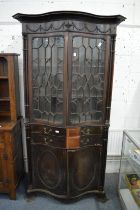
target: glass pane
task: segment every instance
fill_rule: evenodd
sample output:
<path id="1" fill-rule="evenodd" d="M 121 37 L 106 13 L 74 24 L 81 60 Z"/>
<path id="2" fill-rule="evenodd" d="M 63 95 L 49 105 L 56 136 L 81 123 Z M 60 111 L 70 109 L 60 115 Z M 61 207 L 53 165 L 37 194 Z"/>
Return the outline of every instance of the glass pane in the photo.
<path id="1" fill-rule="evenodd" d="M 104 79 L 104 70 L 105 62 L 104 64 L 105 46 L 105 41 L 102 39 L 90 38 L 86 37 L 82 37 L 74 37 L 73 39 L 72 70 L 72 76 L 71 81 L 72 85 L 72 89 L 70 109 L 70 123 L 75 124 L 90 121 L 101 121 L 103 117 L 103 101 Z"/>
<path id="2" fill-rule="evenodd" d="M 32 82 L 33 104 L 33 118 L 38 119 L 42 119 L 46 120 L 50 123 L 57 124 L 63 124 L 63 75 L 64 53 L 64 38 L 62 37 L 42 37 L 38 38 L 33 38 L 32 42 L 33 60 L 32 67 L 33 65 L 32 74 Z"/>

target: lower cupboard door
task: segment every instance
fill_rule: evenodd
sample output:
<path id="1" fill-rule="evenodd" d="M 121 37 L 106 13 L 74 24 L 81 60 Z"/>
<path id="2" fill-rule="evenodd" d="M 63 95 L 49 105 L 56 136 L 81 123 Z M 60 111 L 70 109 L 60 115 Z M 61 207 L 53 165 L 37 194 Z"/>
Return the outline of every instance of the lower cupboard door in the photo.
<path id="1" fill-rule="evenodd" d="M 40 191 L 56 195 L 57 196 L 66 195 L 66 188 L 67 184 L 66 175 L 66 152 L 64 149 L 54 148 L 48 146 L 36 144 L 35 146 L 35 144 L 31 146 L 32 158 L 31 163 L 32 161 L 32 188 L 37 190 Z"/>
<path id="2" fill-rule="evenodd" d="M 0 192 L 8 192 L 9 188 L 8 190 L 8 181 L 7 183 L 8 179 L 8 166 L 7 161 L 4 157 L 4 152 L 5 154 L 4 148 L 4 144 L 1 144 L 0 142 Z"/>
<path id="3" fill-rule="evenodd" d="M 98 190 L 98 188 L 100 183 L 101 175 L 101 158 L 102 154 L 101 149 L 100 147 L 85 147 L 87 148 L 83 148 L 76 150 L 69 150 L 68 153 L 69 174 L 69 195 L 72 197 L 92 192 Z"/>

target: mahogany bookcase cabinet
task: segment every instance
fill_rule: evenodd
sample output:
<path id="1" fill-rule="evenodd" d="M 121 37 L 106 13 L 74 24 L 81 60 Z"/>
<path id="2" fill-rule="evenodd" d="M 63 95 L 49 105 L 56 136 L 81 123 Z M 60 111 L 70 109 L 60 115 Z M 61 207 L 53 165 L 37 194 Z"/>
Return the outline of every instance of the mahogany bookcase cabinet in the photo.
<path id="1" fill-rule="evenodd" d="M 16 199 L 16 187 L 23 172 L 22 146 L 21 122 L 22 119 L 20 113 L 20 100 L 19 96 L 18 67 L 18 54 L 10 53 L 1 53 L 0 56 L 0 193 L 8 193 L 12 199 Z"/>
<path id="2" fill-rule="evenodd" d="M 27 121 L 26 125 L 29 173 L 28 192 L 33 192 L 37 191 L 47 193 L 58 198 L 69 199 L 79 197 L 85 194 L 94 193 L 104 193 L 104 185 L 108 132 L 110 111 L 113 73 L 115 39 L 116 35 L 116 28 L 119 23 L 126 19 L 122 16 L 118 15 L 114 16 L 99 16 L 83 12 L 65 11 L 58 11 L 37 15 L 16 14 L 13 17 L 22 23 L 24 46 L 24 63 L 25 85 L 25 101 L 26 117 Z"/>

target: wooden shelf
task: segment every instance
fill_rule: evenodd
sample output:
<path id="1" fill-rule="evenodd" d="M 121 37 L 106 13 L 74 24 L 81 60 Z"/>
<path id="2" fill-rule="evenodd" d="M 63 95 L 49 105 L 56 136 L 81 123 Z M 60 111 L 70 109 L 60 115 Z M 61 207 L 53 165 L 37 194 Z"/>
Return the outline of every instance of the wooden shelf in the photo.
<path id="1" fill-rule="evenodd" d="M 8 79 L 8 76 L 0 76 L 0 79 Z"/>
<path id="2" fill-rule="evenodd" d="M 5 101 L 9 101 L 11 100 L 7 97 L 5 98 L 0 98 L 0 101 L 5 102 Z"/>

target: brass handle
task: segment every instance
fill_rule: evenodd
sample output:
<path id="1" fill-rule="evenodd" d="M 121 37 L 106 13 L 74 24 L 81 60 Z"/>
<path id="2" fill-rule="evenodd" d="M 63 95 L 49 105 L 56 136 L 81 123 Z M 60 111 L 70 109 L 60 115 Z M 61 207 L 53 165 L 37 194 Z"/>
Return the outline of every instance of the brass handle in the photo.
<path id="1" fill-rule="evenodd" d="M 47 138 L 44 138 L 44 141 L 47 145 L 48 141 L 47 143 Z"/>
<path id="2" fill-rule="evenodd" d="M 48 131 L 47 128 L 44 128 L 44 134 L 48 134 L 53 131 L 52 130 L 51 127 Z"/>
<path id="3" fill-rule="evenodd" d="M 95 146 L 103 147 L 102 146 L 101 144 L 95 144 Z"/>
<path id="4" fill-rule="evenodd" d="M 45 127 L 44 130 L 44 134 L 47 134 L 47 131 Z"/>
<path id="5" fill-rule="evenodd" d="M 44 134 L 47 134 L 46 128 L 44 128 Z"/>
<path id="6" fill-rule="evenodd" d="M 91 140 L 87 139 L 87 143 L 88 142 Z"/>
<path id="7" fill-rule="evenodd" d="M 76 149 L 72 149 L 74 150 L 69 150 L 69 152 L 76 152 Z"/>

